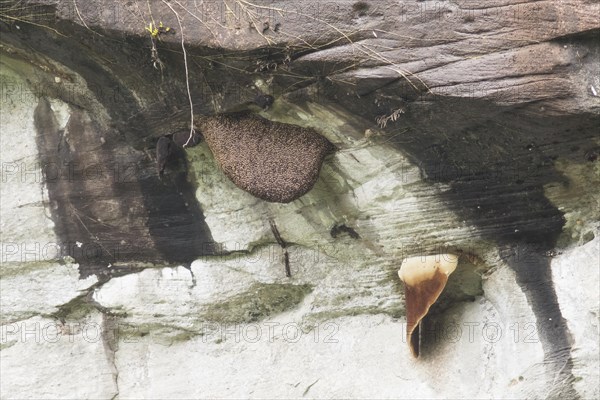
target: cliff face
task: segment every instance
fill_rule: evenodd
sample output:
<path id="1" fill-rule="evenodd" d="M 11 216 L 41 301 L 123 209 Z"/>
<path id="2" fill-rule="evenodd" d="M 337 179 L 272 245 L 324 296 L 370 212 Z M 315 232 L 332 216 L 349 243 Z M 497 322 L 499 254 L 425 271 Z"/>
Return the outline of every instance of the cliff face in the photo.
<path id="1" fill-rule="evenodd" d="M 380 2 L 190 1 L 26 1 L 7 1 L 0 4 L 1 150 L 2 163 L 1 378 L 2 398 L 107 397 L 551 397 L 598 397 L 600 161 L 600 62 L 599 4 L 587 1 Z M 423 329 L 421 357 L 414 361 L 407 347 L 403 287 L 396 274 L 403 257 L 444 252 L 460 254 L 459 265 Z M 259 186 L 262 198 L 283 199 L 280 182 L 305 189 L 296 179 L 313 179 L 325 152 L 318 178 L 309 192 L 286 204 L 267 202 L 251 195 L 260 176 L 274 174 Z M 174 142 L 162 176 L 157 171 L 156 144 L 165 135 Z M 289 123 L 302 139 L 277 140 L 266 127 Z M 208 140 L 184 149 L 175 144 L 188 136 L 192 126 Z M 230 118 L 222 114 L 248 110 L 274 122 L 247 123 L 259 117 Z M 311 167 L 284 180 L 297 158 Z M 273 105 L 259 100 L 271 94 Z"/>

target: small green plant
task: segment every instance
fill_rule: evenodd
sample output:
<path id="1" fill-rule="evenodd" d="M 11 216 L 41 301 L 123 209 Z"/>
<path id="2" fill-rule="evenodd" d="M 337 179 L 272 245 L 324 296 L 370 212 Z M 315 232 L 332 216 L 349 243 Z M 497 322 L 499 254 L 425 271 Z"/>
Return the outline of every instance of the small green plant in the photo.
<path id="1" fill-rule="evenodd" d="M 161 21 L 157 26 L 155 22 L 150 22 L 144 29 L 149 32 L 151 40 L 152 45 L 151 50 L 151 60 L 155 69 L 160 69 L 161 73 L 164 68 L 164 64 L 161 60 L 158 54 L 157 45 L 157 41 L 160 40 L 160 35 L 167 33 L 174 33 L 174 30 L 172 28 L 165 26 Z"/>
<path id="2" fill-rule="evenodd" d="M 155 26 L 153 22 L 150 22 L 148 26 L 144 27 L 150 34 L 153 39 L 158 39 L 158 38 L 160 34 L 172 32 L 172 28 L 164 26 L 162 22 L 159 22 L 159 26 Z"/>

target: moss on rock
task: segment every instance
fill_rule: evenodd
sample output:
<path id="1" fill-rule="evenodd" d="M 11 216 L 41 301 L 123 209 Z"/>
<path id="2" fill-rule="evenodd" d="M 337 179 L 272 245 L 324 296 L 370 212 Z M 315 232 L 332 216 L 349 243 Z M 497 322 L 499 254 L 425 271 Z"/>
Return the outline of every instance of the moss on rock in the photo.
<path id="1" fill-rule="evenodd" d="M 271 315 L 281 313 L 294 307 L 300 303 L 306 295 L 312 291 L 312 285 L 272 284 L 254 284 L 248 291 L 233 297 L 223 302 L 210 305 L 205 312 L 205 318 L 210 321 L 228 324 L 256 322 Z"/>

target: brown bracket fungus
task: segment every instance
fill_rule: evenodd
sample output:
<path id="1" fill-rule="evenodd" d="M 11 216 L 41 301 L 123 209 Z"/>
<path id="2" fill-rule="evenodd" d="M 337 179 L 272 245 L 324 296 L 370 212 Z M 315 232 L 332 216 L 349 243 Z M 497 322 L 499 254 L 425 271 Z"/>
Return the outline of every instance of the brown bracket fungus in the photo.
<path id="1" fill-rule="evenodd" d="M 312 129 L 304 128 L 294 125 L 274 122 L 250 113 L 237 113 L 198 118 L 197 126 L 226 176 L 238 187 L 261 199 L 271 202 L 287 203 L 295 200 L 309 191 L 317 180 L 324 157 L 333 150 L 333 146 L 329 141 Z"/>
<path id="2" fill-rule="evenodd" d="M 428 312 L 431 306 L 435 303 L 445 287 L 448 280 L 448 276 L 455 270 L 458 263 L 458 256 L 453 254 L 440 254 L 436 255 L 410 257 L 403 260 L 398 275 L 405 285 L 405 298 L 407 322 L 407 338 L 411 352 L 415 357 L 419 357 L 420 333 L 420 326 L 421 322 Z"/>

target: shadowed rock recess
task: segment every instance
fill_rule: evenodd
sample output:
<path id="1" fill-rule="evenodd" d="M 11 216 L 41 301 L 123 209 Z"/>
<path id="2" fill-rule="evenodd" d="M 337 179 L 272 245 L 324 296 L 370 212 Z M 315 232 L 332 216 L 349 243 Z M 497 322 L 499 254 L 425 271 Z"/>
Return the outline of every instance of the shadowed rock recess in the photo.
<path id="1" fill-rule="evenodd" d="M 2 398 L 199 398 L 301 398 L 599 398 L 598 371 L 600 188 L 600 3 L 586 0 L 543 1 L 525 0 L 454 1 L 172 0 L 0 0 L 1 158 L 1 314 L 0 394 Z M 402 258 L 445 253 L 459 255 L 457 269 L 422 324 L 419 359 L 414 360 L 407 345 L 404 289 L 397 274 Z M 56 325 L 65 339 L 38 345 L 19 335 L 28 326 Z M 81 340 L 82 326 L 99 326 L 98 341 Z M 39 359 L 52 360 L 51 368 L 42 368 Z M 185 148 L 191 127 L 197 133 Z"/>

